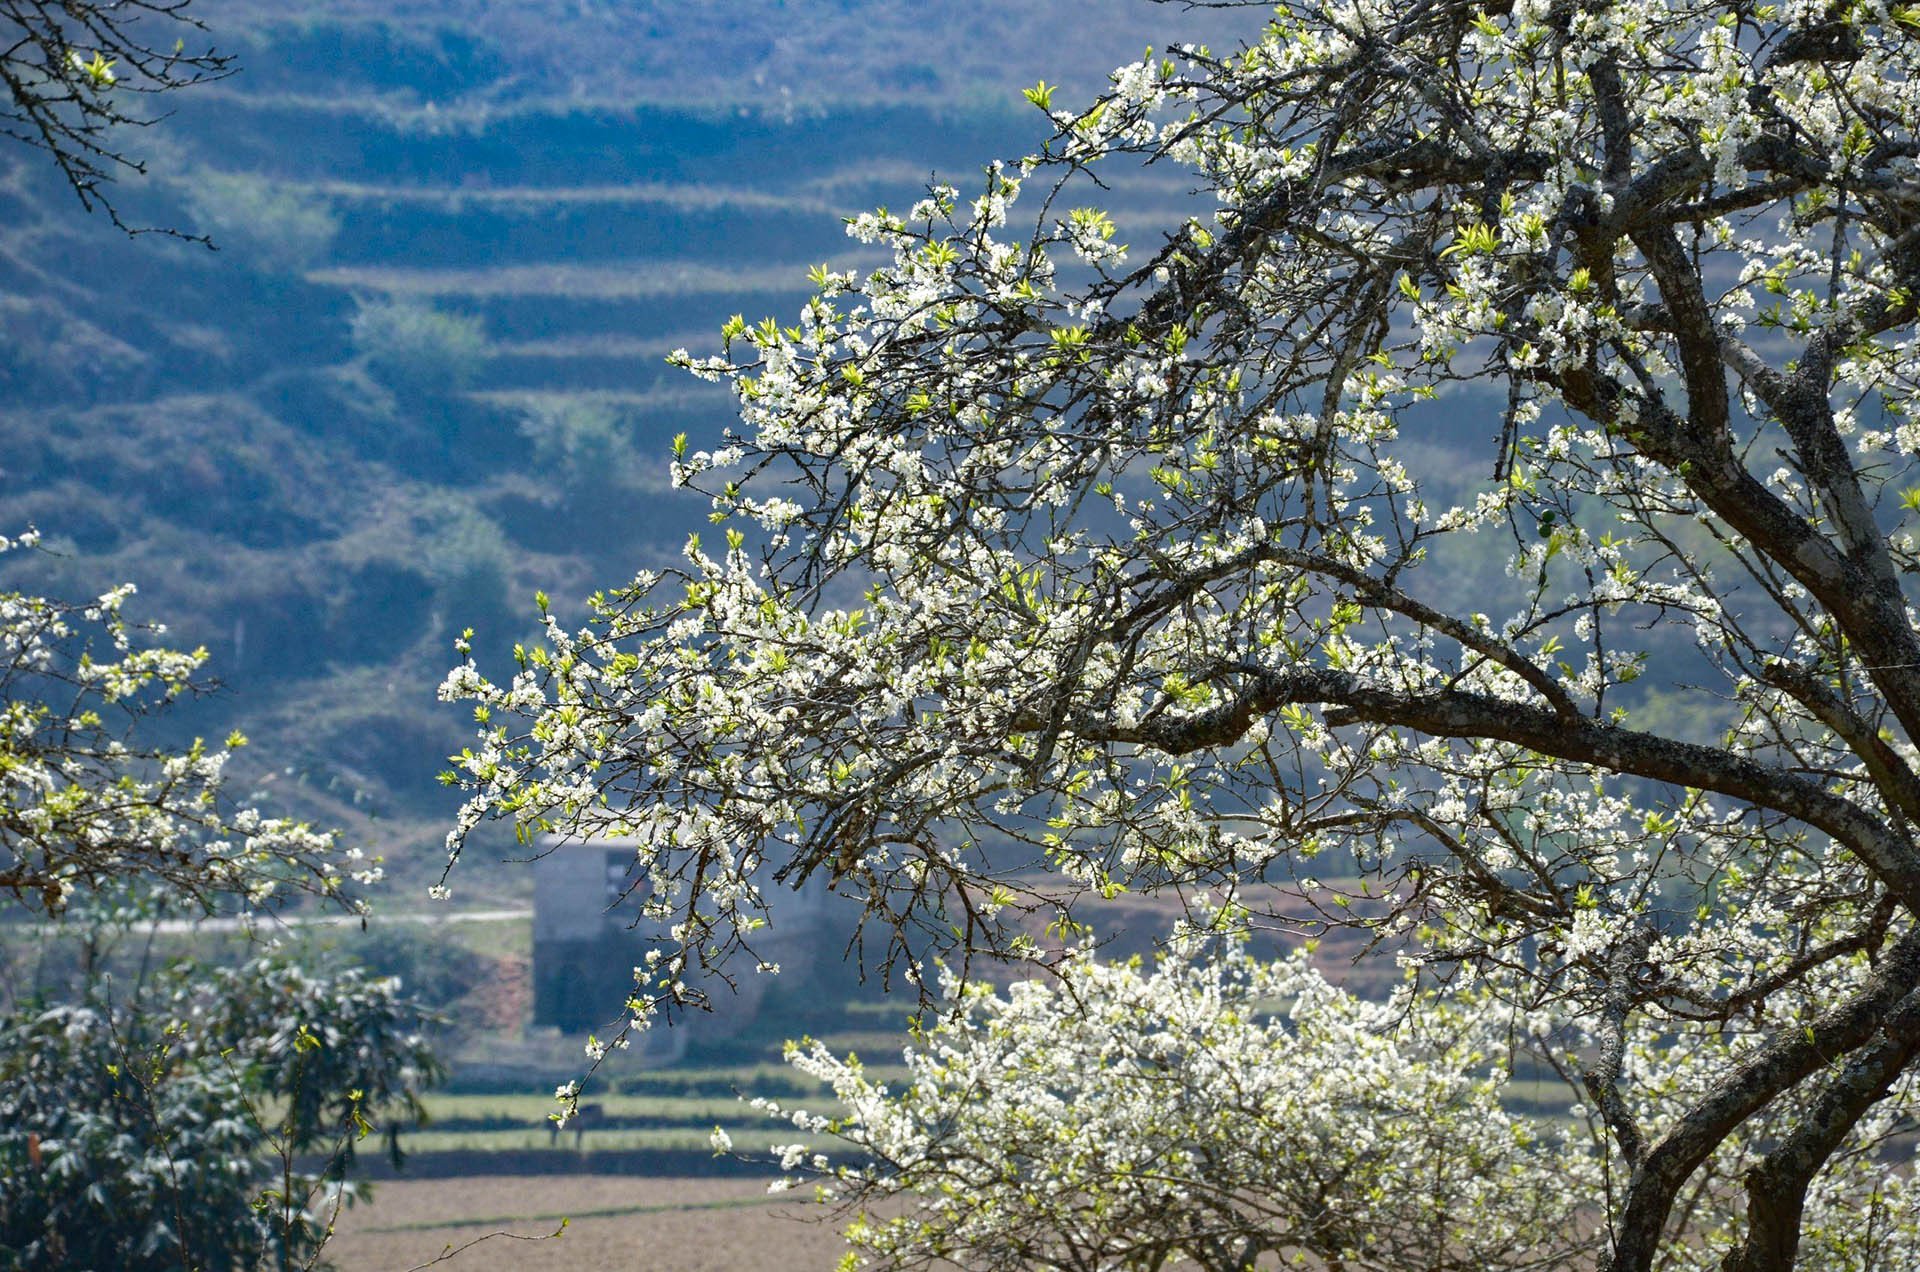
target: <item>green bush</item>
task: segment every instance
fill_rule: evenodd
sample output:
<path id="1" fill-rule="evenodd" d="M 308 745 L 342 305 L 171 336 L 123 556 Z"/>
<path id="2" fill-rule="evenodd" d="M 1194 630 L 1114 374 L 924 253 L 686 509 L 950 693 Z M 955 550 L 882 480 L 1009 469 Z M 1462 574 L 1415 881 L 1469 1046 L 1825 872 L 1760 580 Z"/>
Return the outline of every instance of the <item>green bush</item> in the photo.
<path id="1" fill-rule="evenodd" d="M 397 392 L 441 394 L 460 390 L 472 382 L 490 357 L 489 342 L 480 318 L 440 310 L 428 302 L 409 299 L 361 300 L 351 326 L 354 349 L 381 381 Z"/>
<path id="2" fill-rule="evenodd" d="M 486 981 L 493 961 L 469 951 L 449 948 L 444 932 L 389 923 L 373 925 L 363 932 L 356 932 L 343 944 L 341 952 L 361 965 L 373 976 L 396 978 L 411 996 L 435 1009 L 449 1007 Z"/>
<path id="3" fill-rule="evenodd" d="M 218 247 L 231 249 L 264 273 L 297 274 L 313 267 L 327 254 L 340 230 L 340 219 L 324 201 L 302 194 L 271 178 L 248 174 L 201 171 L 184 183 L 188 206 L 195 231 L 210 235 Z"/>
<path id="4" fill-rule="evenodd" d="M 183 962 L 125 992 L 103 977 L 79 1000 L 0 1016 L 0 1269 L 107 1268 L 136 1272 L 312 1265 L 327 1237 L 357 1142 L 383 1121 L 424 1118 L 419 1092 L 442 1072 L 419 1031 L 428 1018 L 390 982 L 355 971 L 319 978 L 278 956 L 263 956 L 238 967 L 211 969 Z M 317 1173 L 295 1168 L 309 1154 L 325 1163 Z"/>
<path id="5" fill-rule="evenodd" d="M 542 400 L 523 407 L 517 426 L 537 466 L 570 484 L 595 484 L 618 480 L 629 467 L 630 451 L 625 434 L 626 422 L 621 411 L 608 403 L 584 397 Z"/>

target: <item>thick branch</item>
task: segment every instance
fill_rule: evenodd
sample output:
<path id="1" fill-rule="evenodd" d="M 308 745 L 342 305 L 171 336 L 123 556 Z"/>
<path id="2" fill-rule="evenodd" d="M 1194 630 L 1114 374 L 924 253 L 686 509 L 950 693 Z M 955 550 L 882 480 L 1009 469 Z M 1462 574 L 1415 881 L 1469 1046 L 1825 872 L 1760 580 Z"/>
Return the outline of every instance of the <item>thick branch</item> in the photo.
<path id="1" fill-rule="evenodd" d="M 1741 1245 L 1730 1252 L 1722 1265 L 1726 1272 L 1793 1272 L 1806 1196 L 1811 1183 L 1862 1116 L 1883 1097 L 1920 1050 L 1920 990 L 1913 991 L 1888 1015 L 1877 1038 L 1854 1054 L 1823 1091 L 1792 1133 L 1746 1174 L 1748 1232 Z"/>
<path id="2" fill-rule="evenodd" d="M 1724 387 L 1715 383 L 1707 400 L 1707 421 L 1681 418 L 1657 403 L 1640 402 L 1606 377 L 1586 377 L 1582 382 L 1563 385 L 1569 404 L 1597 421 L 1610 424 L 1621 418 L 1630 399 L 1644 416 L 1628 433 L 1635 448 L 1683 477 L 1692 492 L 1735 531 L 1802 585 L 1840 624 L 1867 672 L 1910 738 L 1920 738 L 1920 641 L 1908 623 L 1896 589 L 1891 600 L 1867 569 L 1837 548 L 1815 525 L 1781 500 L 1747 469 L 1728 444 Z M 1713 382 L 1723 353 L 1715 341 L 1715 373 L 1698 372 L 1703 381 Z"/>
<path id="3" fill-rule="evenodd" d="M 1761 668 L 1760 680 L 1791 695 L 1863 761 L 1878 788 L 1890 804 L 1909 819 L 1920 824 L 1920 780 L 1904 760 L 1880 735 L 1869 720 L 1863 719 L 1852 707 L 1807 668 L 1774 659 Z"/>
<path id="4" fill-rule="evenodd" d="M 1627 1041 L 1627 1022 L 1634 1005 L 1632 982 L 1634 971 L 1644 959 L 1656 935 L 1652 928 L 1643 928 L 1616 946 L 1607 959 L 1607 985 L 1599 1028 L 1600 1052 L 1581 1077 L 1628 1164 L 1636 1168 L 1645 1156 L 1644 1136 L 1621 1094 L 1619 1085 Z"/>
<path id="5" fill-rule="evenodd" d="M 1827 833 L 1854 852 L 1910 912 L 1920 913 L 1920 853 L 1881 816 L 1798 774 L 1720 749 L 1617 727 L 1586 717 L 1572 717 L 1512 700 L 1459 690 L 1412 693 L 1372 684 L 1340 671 L 1303 669 L 1282 672 L 1256 667 L 1236 669 L 1246 677 L 1247 689 L 1218 706 L 1189 715 L 1123 724 L 1095 715 L 1070 715 L 1068 725 L 1073 734 L 1092 742 L 1140 744 L 1175 756 L 1233 744 L 1246 734 L 1253 720 L 1290 704 L 1325 706 L 1328 724 L 1371 723 L 1402 727 L 1433 736 L 1507 741 L 1546 756 L 1683 787 L 1698 788 L 1784 814 Z M 1016 727 L 1038 728 L 1043 722 L 1016 721 Z"/>
<path id="6" fill-rule="evenodd" d="M 1920 976 L 1920 931 L 1910 930 L 1890 951 L 1859 994 L 1800 1031 L 1786 1031 L 1724 1077 L 1651 1147 L 1630 1181 L 1626 1205 L 1615 1233 L 1615 1247 L 1605 1272 L 1648 1272 L 1657 1254 L 1676 1195 L 1687 1179 L 1737 1127 L 1797 1084 L 1873 1039 L 1896 1009 L 1905 1010 Z"/>

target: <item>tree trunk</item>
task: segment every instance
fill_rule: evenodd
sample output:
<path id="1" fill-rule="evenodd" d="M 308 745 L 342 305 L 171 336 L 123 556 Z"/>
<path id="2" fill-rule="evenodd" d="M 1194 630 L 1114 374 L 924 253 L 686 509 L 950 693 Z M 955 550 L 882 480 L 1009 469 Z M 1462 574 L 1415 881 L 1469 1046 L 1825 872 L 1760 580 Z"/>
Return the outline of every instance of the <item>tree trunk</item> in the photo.
<path id="1" fill-rule="evenodd" d="M 1748 1232 L 1740 1245 L 1731 1250 L 1722 1264 L 1724 1272 L 1791 1272 L 1795 1264 L 1806 1195 L 1811 1183 L 1854 1125 L 1888 1090 L 1920 1049 L 1920 989 L 1915 989 L 1887 1017 L 1877 1037 L 1856 1053 L 1823 1090 L 1797 1128 L 1746 1174 Z"/>

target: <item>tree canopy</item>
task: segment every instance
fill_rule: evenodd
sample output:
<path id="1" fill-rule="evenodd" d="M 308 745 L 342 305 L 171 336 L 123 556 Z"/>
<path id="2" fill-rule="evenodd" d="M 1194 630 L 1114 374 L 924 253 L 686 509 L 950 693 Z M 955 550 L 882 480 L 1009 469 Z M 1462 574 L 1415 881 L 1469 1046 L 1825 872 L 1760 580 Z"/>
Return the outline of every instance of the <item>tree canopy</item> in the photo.
<path id="1" fill-rule="evenodd" d="M 1362 925 L 1416 968 L 1426 999 L 1468 983 L 1576 1074 L 1599 1125 L 1606 1267 L 1642 1270 L 1684 1248 L 1702 1181 L 1738 1178 L 1745 1215 L 1706 1240 L 1730 1269 L 1793 1267 L 1809 1205 L 1920 1049 L 1920 634 L 1912 611 L 1920 263 L 1920 17 L 1897 4 L 1282 3 L 1263 39 L 1227 53 L 1183 45 L 1124 68 L 1086 110 L 1029 91 L 1056 129 L 1043 152 L 848 226 L 892 261 L 865 275 L 822 268 L 798 322 L 727 323 L 724 353 L 678 360 L 735 388 L 741 427 L 717 450 L 675 450 L 675 480 L 711 496 L 714 543 L 690 538 L 684 562 L 594 598 L 594 622 L 574 633 L 553 620 L 506 684 L 463 664 L 442 689 L 478 709 L 480 742 L 458 762 L 472 795 L 451 844 L 490 815 L 573 834 L 639 835 L 652 911 L 671 926 L 631 1003 L 637 1020 L 695 998 L 688 972 L 750 950 L 770 900 L 755 871 L 793 886 L 819 874 L 867 906 L 866 937 L 909 977 L 941 951 L 1064 965 L 1057 939 L 1117 892 L 1225 890 L 1253 921 Z M 1101 199 L 1137 163 L 1179 166 L 1209 201 L 1173 232 L 1133 250 Z M 1685 1082 L 1664 1081 L 1653 1055 L 1714 1055 Z M 1735 1176 L 1713 1176 L 1722 1152 L 1760 1126 Z"/>
<path id="2" fill-rule="evenodd" d="M 852 1153 L 836 1168 L 794 1145 L 782 1157 L 788 1171 L 812 1164 L 835 1202 L 858 1213 L 847 1236 L 872 1267 L 933 1267 L 945 1258 L 978 1269 L 1253 1268 L 1263 1256 L 1311 1257 L 1330 1267 L 1472 1272 L 1590 1266 L 1597 1234 L 1580 1207 L 1600 1190 L 1599 1165 L 1578 1122 L 1552 1126 L 1506 1108 L 1505 1021 L 1465 997 L 1430 1003 L 1410 1028 L 1401 1003 L 1369 1003 L 1330 985 L 1303 957 L 1261 963 L 1240 943 L 1186 932 L 1157 968 L 1076 959 L 1055 984 L 1023 981 L 997 996 L 985 984 L 949 985 L 958 1009 L 906 1056 L 907 1080 L 891 1086 L 816 1043 L 790 1049 L 795 1066 L 830 1083 L 847 1112 L 840 1119 L 801 1114 L 802 1129 L 838 1132 Z"/>

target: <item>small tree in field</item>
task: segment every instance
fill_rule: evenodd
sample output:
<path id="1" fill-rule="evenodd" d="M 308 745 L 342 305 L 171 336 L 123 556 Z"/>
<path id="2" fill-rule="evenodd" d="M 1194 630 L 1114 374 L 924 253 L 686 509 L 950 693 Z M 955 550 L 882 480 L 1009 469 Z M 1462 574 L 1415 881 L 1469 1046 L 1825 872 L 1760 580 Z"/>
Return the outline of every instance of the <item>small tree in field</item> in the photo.
<path id="1" fill-rule="evenodd" d="M 690 539 L 684 564 L 598 598 L 592 627 L 548 632 L 506 685 L 459 667 L 444 689 L 480 709 L 481 742 L 460 764 L 473 795 L 452 842 L 489 814 L 571 833 L 640 835 L 652 909 L 672 927 L 635 993 L 636 1016 L 688 1001 L 691 969 L 751 948 L 768 899 L 752 882 L 763 863 L 786 885 L 821 876 L 867 905 L 867 937 L 910 974 L 941 948 L 1056 963 L 1039 923 L 1064 931 L 1115 892 L 1228 886 L 1256 918 L 1365 925 L 1417 969 L 1410 1020 L 1463 991 L 1575 1078 L 1603 1136 L 1583 1200 L 1612 1272 L 1704 1261 L 1747 1272 L 1795 1266 L 1899 1266 L 1866 1247 L 1830 1247 L 1819 1209 L 1843 1176 L 1880 1198 L 1902 1186 L 1872 1149 L 1920 1045 L 1920 635 L 1915 619 L 1920 271 L 1920 16 L 1897 4 L 1282 3 L 1264 39 L 1227 54 L 1185 45 L 1117 71 L 1111 91 L 1082 111 L 1031 90 L 1058 130 L 1043 154 L 849 226 L 892 261 L 864 277 L 825 270 L 797 325 L 729 323 L 724 355 L 680 360 L 736 389 L 743 427 L 722 449 L 676 455 L 675 478 L 712 496 L 712 540 Z M 1209 204 L 1151 247 L 1127 248 L 1094 178 L 1141 161 L 1184 168 Z M 1062 1025 L 1098 1025 L 1067 995 Z"/>
<path id="2" fill-rule="evenodd" d="M 1261 964 L 1238 942 L 1184 931 L 1155 969 L 1071 958 L 1054 984 L 1017 982 L 1004 995 L 951 981 L 939 1024 L 906 1052 L 907 1077 L 882 1082 L 816 1043 L 789 1046 L 790 1062 L 830 1085 L 845 1111 L 837 1118 L 760 1103 L 807 1132 L 833 1134 L 850 1152 L 837 1163 L 806 1142 L 780 1149 L 783 1170 L 814 1176 L 817 1192 L 846 1218 L 852 1267 L 1113 1270 L 1192 1266 L 1219 1272 L 1302 1265 L 1375 1272 L 1591 1269 L 1611 1234 L 1591 1207 L 1607 1190 L 1604 1122 L 1589 1109 L 1559 1118 L 1510 1069 L 1519 1025 L 1525 1038 L 1546 1022 L 1517 1020 L 1476 988 L 1372 1004 L 1331 986 L 1300 957 Z M 1903 1269 L 1920 1260 L 1920 1190 L 1883 1158 L 1882 1145 L 1913 1125 L 1914 1087 L 1910 1076 L 1858 1123 L 1803 1199 L 1800 1265 L 1820 1269 Z M 1686 1272 L 1712 1272 L 1742 1228 L 1739 1182 L 1775 1148 L 1774 1131 L 1812 1110 L 1790 1106 L 1741 1126 L 1696 1174 L 1659 1266 Z M 1726 1039 L 1695 1036 L 1633 1050 L 1630 1102 L 1637 1116 L 1659 1120 L 1699 1098 L 1736 1058 Z"/>

